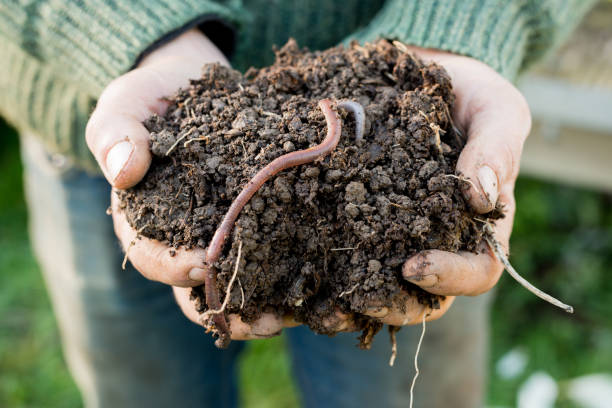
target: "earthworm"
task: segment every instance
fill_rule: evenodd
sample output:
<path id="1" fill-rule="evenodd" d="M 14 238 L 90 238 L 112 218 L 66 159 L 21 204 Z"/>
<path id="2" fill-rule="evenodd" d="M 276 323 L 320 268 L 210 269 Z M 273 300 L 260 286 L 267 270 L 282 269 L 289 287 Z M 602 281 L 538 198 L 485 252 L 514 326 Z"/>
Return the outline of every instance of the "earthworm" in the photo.
<path id="1" fill-rule="evenodd" d="M 355 140 L 359 145 L 363 139 L 364 135 L 369 132 L 369 128 L 366 129 L 367 124 L 366 117 L 363 106 L 357 102 L 348 100 L 345 100 L 338 103 L 337 106 L 344 109 L 349 111 L 353 114 L 355 122 L 356 130 Z"/>
<path id="2" fill-rule="evenodd" d="M 215 233 L 207 249 L 205 271 L 205 288 L 206 300 L 209 310 L 216 310 L 220 308 L 219 296 L 216 287 L 216 272 L 214 265 L 218 260 L 222 252 L 223 246 L 232 229 L 237 218 L 243 208 L 266 181 L 281 171 L 288 168 L 312 162 L 328 154 L 335 149 L 339 141 L 341 133 L 341 123 L 337 114 L 332 108 L 332 102 L 328 99 L 322 99 L 318 105 L 325 117 L 327 125 L 327 134 L 324 140 L 319 144 L 310 148 L 286 154 L 277 158 L 256 173 L 254 177 L 250 180 L 232 203 Z M 213 321 L 220 336 L 215 343 L 220 348 L 228 347 L 230 340 L 230 332 L 224 314 L 219 313 L 212 316 Z M 351 103 L 348 109 L 356 109 Z"/>

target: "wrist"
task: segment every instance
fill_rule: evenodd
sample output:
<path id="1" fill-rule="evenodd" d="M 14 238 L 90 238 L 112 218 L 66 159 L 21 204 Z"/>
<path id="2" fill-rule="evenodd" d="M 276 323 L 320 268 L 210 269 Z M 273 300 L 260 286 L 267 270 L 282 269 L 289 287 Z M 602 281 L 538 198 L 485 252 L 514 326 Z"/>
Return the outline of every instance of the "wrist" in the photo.
<path id="1" fill-rule="evenodd" d="M 198 28 L 192 28 L 169 42 L 162 45 L 142 58 L 137 66 L 142 67 L 156 63 L 162 60 L 173 58 L 179 58 L 191 60 L 195 60 L 200 65 L 217 62 L 223 65 L 230 66 L 229 62 L 225 56 L 217 46 L 204 34 Z"/>

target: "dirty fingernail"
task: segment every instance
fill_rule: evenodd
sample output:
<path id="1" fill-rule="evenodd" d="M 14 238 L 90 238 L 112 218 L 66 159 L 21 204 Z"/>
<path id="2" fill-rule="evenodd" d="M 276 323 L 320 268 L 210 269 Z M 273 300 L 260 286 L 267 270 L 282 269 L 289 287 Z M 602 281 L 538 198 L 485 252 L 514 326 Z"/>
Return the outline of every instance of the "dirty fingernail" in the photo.
<path id="1" fill-rule="evenodd" d="M 433 286 L 437 284 L 439 280 L 437 275 L 433 274 L 428 275 L 407 276 L 405 279 L 414 284 L 422 288 L 428 288 Z"/>
<path id="2" fill-rule="evenodd" d="M 486 198 L 491 206 L 495 206 L 498 198 L 499 193 L 498 186 L 498 180 L 496 175 L 494 171 L 488 166 L 483 166 L 478 170 L 478 174 L 477 176 Z"/>
<path id="3" fill-rule="evenodd" d="M 109 177 L 114 181 L 124 168 L 132 153 L 134 149 L 134 147 L 132 143 L 128 141 L 123 141 L 114 145 L 109 151 L 106 158 L 106 167 Z"/>
<path id="4" fill-rule="evenodd" d="M 201 268 L 192 268 L 189 272 L 188 276 L 191 280 L 199 282 L 203 282 L 205 279 L 205 270 Z"/>

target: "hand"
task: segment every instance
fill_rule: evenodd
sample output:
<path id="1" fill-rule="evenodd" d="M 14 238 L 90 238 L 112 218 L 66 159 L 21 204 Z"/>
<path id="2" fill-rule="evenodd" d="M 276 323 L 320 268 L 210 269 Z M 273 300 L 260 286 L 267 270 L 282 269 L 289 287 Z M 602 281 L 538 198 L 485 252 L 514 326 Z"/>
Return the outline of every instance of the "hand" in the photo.
<path id="1" fill-rule="evenodd" d="M 163 115 L 168 105 L 163 98 L 174 93 L 181 87 L 187 87 L 190 78 L 199 78 L 203 64 L 214 62 L 229 65 L 222 53 L 200 31 L 192 30 L 182 35 L 145 57 L 137 68 L 114 80 L 104 90 L 88 123 L 86 131 L 87 143 L 110 184 L 116 189 L 127 189 L 139 182 L 146 173 L 151 162 L 151 154 L 149 150 L 149 134 L 142 122 L 153 114 Z M 200 324 L 199 316 L 189 298 L 189 287 L 203 284 L 205 249 L 178 249 L 175 256 L 170 255 L 170 248 L 161 242 L 142 237 L 136 240 L 137 232 L 131 228 L 119 207 L 116 194 L 111 193 L 112 214 L 115 231 L 135 268 L 147 278 L 175 286 L 175 293 L 180 306 L 190 319 Z M 276 316 L 265 315 L 251 326 L 242 323 L 237 316 L 229 316 L 233 340 L 263 337 L 280 332 L 283 326 L 292 324 Z"/>
<path id="2" fill-rule="evenodd" d="M 426 61 L 433 61 L 444 67 L 450 75 L 456 97 L 456 102 L 453 115 L 458 126 L 467 132 L 467 143 L 458 160 L 456 171 L 472 182 L 466 193 L 470 205 L 479 213 L 488 213 L 498 204 L 502 205 L 505 217 L 495 222 L 494 236 L 507 252 L 515 212 L 514 187 L 519 168 L 519 163 L 523 145 L 531 126 L 531 118 L 528 106 L 524 98 L 514 86 L 485 64 L 471 58 L 434 50 L 408 47 L 411 51 Z M 475 296 L 490 290 L 497 282 L 503 270 L 502 265 L 484 241 L 481 253 L 462 252 L 454 253 L 437 250 L 424 251 L 407 260 L 403 268 L 403 278 L 431 293 L 447 296 L 440 309 L 432 311 L 419 305 L 408 305 L 406 314 L 400 312 L 398 307 L 391 310 L 375 309 L 370 315 L 380 317 L 382 322 L 394 325 L 419 323 L 425 314 L 431 313 L 426 320 L 432 320 L 443 315 L 450 305 L 454 296 L 461 295 Z"/>

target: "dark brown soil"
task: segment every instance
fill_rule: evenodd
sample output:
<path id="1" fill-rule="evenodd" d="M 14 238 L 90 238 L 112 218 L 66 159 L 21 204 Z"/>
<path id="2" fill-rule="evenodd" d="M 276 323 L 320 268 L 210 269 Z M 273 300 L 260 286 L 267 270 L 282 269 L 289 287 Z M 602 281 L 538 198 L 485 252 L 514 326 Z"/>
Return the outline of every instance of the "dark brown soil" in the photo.
<path id="1" fill-rule="evenodd" d="M 340 109 L 343 127 L 340 143 L 332 154 L 319 161 L 286 170 L 269 180 L 242 210 L 219 262 L 218 289 L 222 300 L 235 264 L 239 241 L 243 242 L 238 278 L 240 283 L 233 286 L 227 312 L 240 314 L 246 322 L 254 321 L 264 312 L 290 314 L 316 332 L 330 334 L 322 322 L 337 310 L 356 316 L 360 330 L 380 328 L 380 323 L 360 315 L 371 305 L 403 305 L 407 296 L 417 296 L 420 302 L 436 308 L 438 298 L 401 279 L 401 263 L 420 250 L 431 249 L 476 251 L 482 239 L 482 224 L 476 223 L 462 193 L 467 183 L 453 176 L 458 155 L 464 143 L 450 116 L 454 100 L 450 80 L 444 69 L 434 64 L 427 65 L 386 41 L 364 46 L 338 47 L 322 52 L 307 52 L 291 41 L 276 53 L 275 64 L 260 70 L 251 69 L 244 75 L 218 65 L 204 66 L 202 77 L 170 99 L 171 104 L 165 117 L 153 117 L 146 121 L 152 140 L 153 163 L 145 179 L 133 189 L 119 194 L 130 224 L 143 235 L 167 243 L 173 247 L 206 247 L 231 203 L 252 176 L 272 160 L 288 152 L 305 149 L 321 142 L 326 135 L 326 122 L 316 103 L 322 98 L 355 100 L 364 106 L 371 129 L 360 146 L 355 143 L 353 117 Z M 202 288 L 194 288 L 193 295 L 200 313 L 207 309 Z"/>

